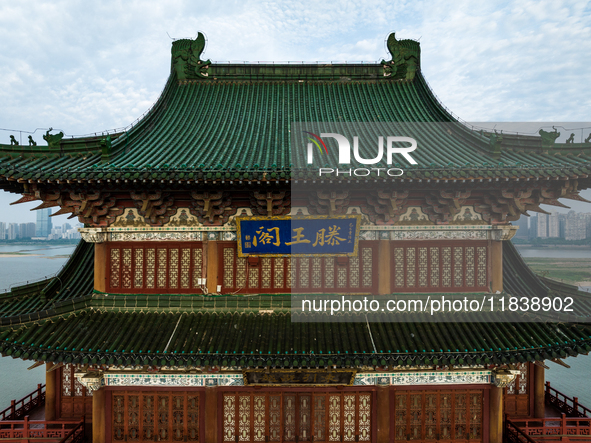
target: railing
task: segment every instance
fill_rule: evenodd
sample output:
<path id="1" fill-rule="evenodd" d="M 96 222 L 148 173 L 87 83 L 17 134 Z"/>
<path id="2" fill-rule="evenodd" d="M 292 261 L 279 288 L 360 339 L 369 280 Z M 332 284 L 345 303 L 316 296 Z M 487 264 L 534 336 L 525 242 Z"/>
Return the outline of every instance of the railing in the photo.
<path id="1" fill-rule="evenodd" d="M 45 403 L 45 384 L 38 384 L 36 390 L 19 400 L 11 400 L 11 405 L 0 412 L 0 422 L 6 420 L 18 420 L 28 415 L 28 413 L 37 407 Z"/>
<path id="2" fill-rule="evenodd" d="M 559 417 L 543 418 L 521 419 L 510 420 L 506 417 L 506 422 L 507 438 L 511 432 L 519 431 L 520 436 L 524 435 L 528 436 L 530 440 L 538 440 L 542 439 L 551 440 L 569 441 L 569 439 L 578 440 L 584 439 L 588 441 L 591 437 L 591 418 L 587 417 L 567 417 L 564 413 Z M 517 441 L 526 442 L 522 438 Z"/>
<path id="3" fill-rule="evenodd" d="M 19 442 L 23 443 L 31 440 L 36 441 L 44 441 L 64 443 L 76 443 L 83 442 L 85 438 L 85 426 L 84 417 L 79 421 L 30 421 L 26 415 L 23 420 L 15 421 L 0 421 L 0 442 Z"/>
<path id="4" fill-rule="evenodd" d="M 84 416 L 83 416 L 77 426 L 72 429 L 59 443 L 81 443 L 85 441 L 85 420 Z"/>
<path id="5" fill-rule="evenodd" d="M 517 426 L 507 417 L 505 419 L 505 439 L 511 443 L 535 443 L 535 441 L 525 433 Z"/>
<path id="6" fill-rule="evenodd" d="M 591 417 L 591 409 L 588 408 L 578 403 L 578 398 L 576 397 L 571 398 L 550 386 L 550 382 L 546 382 L 545 397 L 545 403 L 555 407 L 568 416 L 573 417 Z"/>

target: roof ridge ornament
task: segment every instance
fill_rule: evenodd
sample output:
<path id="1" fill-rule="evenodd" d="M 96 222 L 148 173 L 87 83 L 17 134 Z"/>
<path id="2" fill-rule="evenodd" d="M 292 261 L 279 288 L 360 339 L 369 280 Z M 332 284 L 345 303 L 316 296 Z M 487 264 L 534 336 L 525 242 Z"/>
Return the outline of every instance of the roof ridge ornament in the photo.
<path id="1" fill-rule="evenodd" d="M 210 60 L 202 60 L 201 56 L 205 48 L 206 40 L 204 34 L 199 32 L 195 40 L 187 39 L 180 39 L 173 42 L 171 51 L 172 55 L 172 67 L 175 71 L 177 75 L 177 79 L 181 81 L 208 77 L 208 70 L 211 64 Z"/>
<path id="2" fill-rule="evenodd" d="M 555 130 L 551 132 L 540 129 L 539 132 L 540 137 L 541 135 L 542 143 L 542 147 L 549 148 L 553 147 L 556 139 L 560 136 L 560 132 L 558 132 L 556 126 L 551 127 Z"/>
<path id="3" fill-rule="evenodd" d="M 387 42 L 387 47 L 391 57 L 390 61 L 381 60 L 384 70 L 383 77 L 390 77 L 397 79 L 411 81 L 414 79 L 416 71 L 420 68 L 420 42 L 410 39 L 400 40 L 396 40 L 395 33 L 391 33 L 388 37 Z"/>
<path id="4" fill-rule="evenodd" d="M 47 141 L 49 148 L 59 148 L 61 140 L 64 136 L 64 132 L 60 132 L 57 134 L 50 134 L 50 133 L 53 129 L 51 126 L 47 131 L 45 135 L 43 135 L 43 139 Z"/>

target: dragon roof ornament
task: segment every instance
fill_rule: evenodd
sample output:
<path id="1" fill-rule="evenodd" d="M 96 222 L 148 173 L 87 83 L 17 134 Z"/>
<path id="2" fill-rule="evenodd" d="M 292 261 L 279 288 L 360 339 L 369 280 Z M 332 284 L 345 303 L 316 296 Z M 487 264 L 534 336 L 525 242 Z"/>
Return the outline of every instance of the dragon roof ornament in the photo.
<path id="1" fill-rule="evenodd" d="M 206 41 L 203 33 L 199 32 L 195 40 L 187 39 L 180 39 L 173 42 L 171 51 L 172 53 L 172 67 L 176 73 L 178 81 L 190 80 L 208 77 L 208 69 L 211 64 L 211 60 L 202 60 L 201 56 L 205 48 Z"/>
<path id="2" fill-rule="evenodd" d="M 396 40 L 395 33 L 391 33 L 387 40 L 387 47 L 392 58 L 388 61 L 382 60 L 381 63 L 384 69 L 384 77 L 390 77 L 396 79 L 411 81 L 414 79 L 416 72 L 420 66 L 420 45 L 418 41 L 408 39 L 402 40 Z"/>

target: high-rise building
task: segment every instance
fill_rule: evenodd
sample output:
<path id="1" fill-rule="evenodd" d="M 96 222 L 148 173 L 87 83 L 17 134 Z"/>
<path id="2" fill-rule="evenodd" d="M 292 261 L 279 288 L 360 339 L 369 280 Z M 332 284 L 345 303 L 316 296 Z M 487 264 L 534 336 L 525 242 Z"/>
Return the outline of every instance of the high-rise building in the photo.
<path id="1" fill-rule="evenodd" d="M 537 217 L 537 233 L 536 237 L 539 238 L 547 238 L 548 236 L 548 214 L 544 214 L 540 213 Z"/>
<path id="2" fill-rule="evenodd" d="M 527 239 L 529 235 L 528 221 L 528 217 L 524 216 L 521 216 L 519 220 L 513 223 L 520 228 L 517 230 L 516 237 L 518 238 L 522 238 Z"/>
<path id="3" fill-rule="evenodd" d="M 565 219 L 565 233 L 564 238 L 567 240 L 581 240 L 587 238 L 586 227 L 586 219 L 585 214 L 577 213 L 571 210 L 567 215 Z"/>
<path id="4" fill-rule="evenodd" d="M 41 209 L 37 211 L 37 219 L 36 230 L 35 237 L 48 237 L 51 232 L 52 226 L 52 222 L 50 217 L 51 213 L 51 208 L 47 208 L 45 209 Z"/>
<path id="5" fill-rule="evenodd" d="M 5 240 L 6 238 L 6 223 L 4 222 L 0 222 L 0 240 Z"/>
<path id="6" fill-rule="evenodd" d="M 531 217 L 529 230 L 528 235 L 529 233 L 529 239 L 534 239 L 538 237 L 538 215 L 534 215 L 536 216 Z"/>
<path id="7" fill-rule="evenodd" d="M 35 236 L 36 232 L 36 224 L 31 222 L 29 223 L 23 223 L 19 224 L 19 233 L 18 237 L 21 238 L 30 238 Z"/>
<path id="8" fill-rule="evenodd" d="M 19 226 L 18 238 L 25 238 L 26 236 L 27 223 L 20 223 Z"/>
<path id="9" fill-rule="evenodd" d="M 548 229 L 547 234 L 548 238 L 560 238 L 560 216 L 557 212 L 553 212 L 548 216 L 547 229 Z"/>
<path id="10" fill-rule="evenodd" d="M 7 239 L 12 240 L 18 238 L 19 234 L 19 224 L 15 223 L 10 223 L 8 227 L 7 234 Z"/>
<path id="11" fill-rule="evenodd" d="M 36 231 L 36 223 L 30 222 L 25 225 L 27 225 L 26 232 L 26 237 L 29 238 L 35 237 Z"/>

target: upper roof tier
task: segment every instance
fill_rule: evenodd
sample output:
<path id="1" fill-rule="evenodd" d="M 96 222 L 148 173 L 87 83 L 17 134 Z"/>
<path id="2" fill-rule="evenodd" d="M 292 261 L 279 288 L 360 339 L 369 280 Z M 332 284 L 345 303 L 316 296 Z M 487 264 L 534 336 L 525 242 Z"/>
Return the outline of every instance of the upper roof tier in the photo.
<path id="1" fill-rule="evenodd" d="M 413 154 L 418 164 L 413 166 L 400 156 L 400 165 L 405 171 L 404 178 L 476 179 L 507 178 L 585 177 L 591 172 L 591 143 L 555 143 L 551 133 L 540 132 L 541 136 L 508 136 L 473 130 L 457 121 L 438 101 L 421 74 L 419 43 L 412 40 L 396 40 L 394 33 L 387 40 L 392 59 L 373 64 L 215 64 L 201 58 L 205 41 L 201 32 L 196 40 L 178 40 L 173 43 L 171 73 L 161 96 L 151 110 L 136 124 L 124 132 L 89 138 L 64 138 L 62 134 L 45 133 L 46 146 L 0 145 L 0 177 L 29 180 L 157 179 L 192 180 L 214 176 L 230 178 L 254 178 L 258 172 L 272 172 L 267 178 L 284 180 L 304 174 L 293 170 L 291 154 L 290 129 L 294 122 L 379 122 L 444 123 L 453 125 L 454 130 L 435 130 L 423 133 L 419 148 Z"/>

